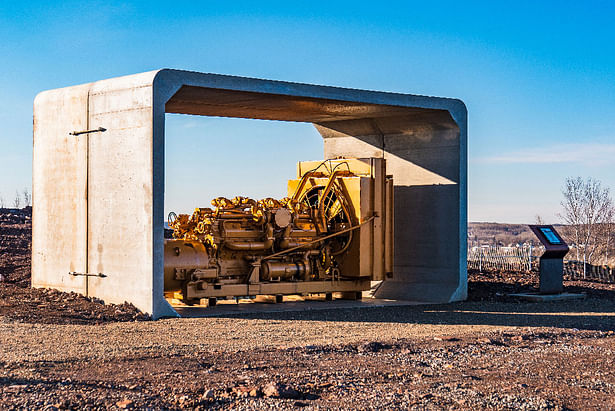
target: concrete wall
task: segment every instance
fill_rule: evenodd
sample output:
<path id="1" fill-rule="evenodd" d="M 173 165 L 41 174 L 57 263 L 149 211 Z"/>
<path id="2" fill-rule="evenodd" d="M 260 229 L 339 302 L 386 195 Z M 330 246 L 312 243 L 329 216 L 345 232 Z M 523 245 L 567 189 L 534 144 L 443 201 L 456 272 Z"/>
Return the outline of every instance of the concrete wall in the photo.
<path id="1" fill-rule="evenodd" d="M 467 295 L 466 254 L 466 158 L 459 153 L 465 153 L 465 114 L 457 124 L 448 111 L 439 111 L 428 116 L 406 116 L 365 121 L 361 120 L 322 123 L 316 126 L 324 139 L 325 158 L 334 158 L 340 156 L 369 156 L 386 158 L 387 174 L 393 175 L 395 204 L 394 261 L 393 277 L 388 279 L 377 289 L 375 296 L 381 298 L 403 299 L 424 302 L 446 302 L 466 299 Z"/>
<path id="2" fill-rule="evenodd" d="M 164 112 L 307 122 L 314 123 L 325 139 L 325 156 L 384 156 L 396 182 L 396 266 L 392 282 L 385 282 L 379 293 L 382 297 L 444 301 L 463 299 L 466 294 L 466 110 L 458 100 L 347 89 L 173 70 L 161 70 L 40 93 L 34 104 L 33 205 L 33 240 L 32 285 L 84 292 L 111 302 L 129 301 L 156 318 L 175 314 L 163 298 Z M 106 274 L 106 278 L 71 277 L 69 271 Z M 108 131 L 72 136 L 69 132 L 93 129 L 104 127 Z"/>
<path id="3" fill-rule="evenodd" d="M 154 204 L 153 107 L 153 72 L 92 83 L 86 85 L 44 92 L 37 96 L 34 106 L 32 286 L 51 287 L 67 291 L 75 291 L 114 303 L 131 302 L 144 311 L 161 315 L 175 315 L 163 298 L 162 289 L 154 290 L 154 231 L 153 208 Z M 69 272 L 103 274 L 107 277 L 70 276 Z M 75 135 L 70 132 L 90 130 L 104 127 L 107 131 Z"/>
<path id="4" fill-rule="evenodd" d="M 48 91 L 38 95 L 34 103 L 33 132 L 34 136 L 33 153 L 33 194 L 32 275 L 32 286 L 51 287 L 65 291 L 75 291 L 85 293 L 85 279 L 67 275 L 72 271 L 87 272 L 87 168 L 87 151 L 86 138 L 68 135 L 72 131 L 86 129 L 88 124 L 87 107 L 87 95 L 89 84 L 68 89 Z"/>

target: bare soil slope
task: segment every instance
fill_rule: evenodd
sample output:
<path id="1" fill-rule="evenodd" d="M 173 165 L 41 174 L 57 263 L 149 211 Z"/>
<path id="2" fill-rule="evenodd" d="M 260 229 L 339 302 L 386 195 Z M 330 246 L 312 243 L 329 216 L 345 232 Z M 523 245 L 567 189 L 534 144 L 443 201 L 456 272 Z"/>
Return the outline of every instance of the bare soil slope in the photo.
<path id="1" fill-rule="evenodd" d="M 0 209 L 0 315 L 7 319 L 26 322 L 63 324 L 70 323 L 89 324 L 116 321 L 146 320 L 150 319 L 130 304 L 114 305 L 105 305 L 103 301 L 93 298 L 87 298 L 75 293 L 63 293 L 52 290 L 36 289 L 30 288 L 31 232 L 31 207 L 23 209 Z"/>

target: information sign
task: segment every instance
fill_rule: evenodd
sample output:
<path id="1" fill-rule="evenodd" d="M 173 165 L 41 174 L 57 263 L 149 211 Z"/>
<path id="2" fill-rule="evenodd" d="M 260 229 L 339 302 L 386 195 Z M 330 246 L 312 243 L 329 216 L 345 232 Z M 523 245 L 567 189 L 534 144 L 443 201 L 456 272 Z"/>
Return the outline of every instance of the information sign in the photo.
<path id="1" fill-rule="evenodd" d="M 549 294 L 561 293 L 563 290 L 563 258 L 570 249 L 552 225 L 530 225 L 529 227 L 536 236 L 545 247 L 545 251 L 540 258 L 540 293 Z"/>

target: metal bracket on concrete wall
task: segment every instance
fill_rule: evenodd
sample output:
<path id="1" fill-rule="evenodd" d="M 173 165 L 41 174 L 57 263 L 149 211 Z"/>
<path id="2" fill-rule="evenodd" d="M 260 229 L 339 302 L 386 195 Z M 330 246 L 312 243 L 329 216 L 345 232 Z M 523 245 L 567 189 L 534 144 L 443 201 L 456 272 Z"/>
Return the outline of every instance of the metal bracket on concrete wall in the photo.
<path id="1" fill-rule="evenodd" d="M 72 276 L 77 276 L 94 277 L 105 278 L 108 276 L 102 273 L 85 273 L 69 272 L 68 274 Z"/>
<path id="2" fill-rule="evenodd" d="M 74 131 L 69 133 L 69 135 L 77 136 L 77 135 L 93 133 L 98 132 L 103 132 L 107 131 L 107 129 L 102 127 L 98 127 L 100 128 L 90 130 L 78 131 Z"/>

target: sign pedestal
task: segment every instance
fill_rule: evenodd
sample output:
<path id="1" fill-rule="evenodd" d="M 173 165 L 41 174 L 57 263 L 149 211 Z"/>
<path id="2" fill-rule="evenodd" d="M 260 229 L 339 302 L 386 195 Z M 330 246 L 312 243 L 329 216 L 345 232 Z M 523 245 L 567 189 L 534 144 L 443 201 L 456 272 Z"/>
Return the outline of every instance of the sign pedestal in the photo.
<path id="1" fill-rule="evenodd" d="M 510 296 L 536 302 L 558 301 L 585 298 L 584 294 L 563 293 L 563 259 L 570 249 L 552 225 L 530 225 L 529 227 L 532 231 L 545 247 L 545 251 L 540 258 L 539 279 L 539 293 L 528 293 L 510 294 Z"/>

